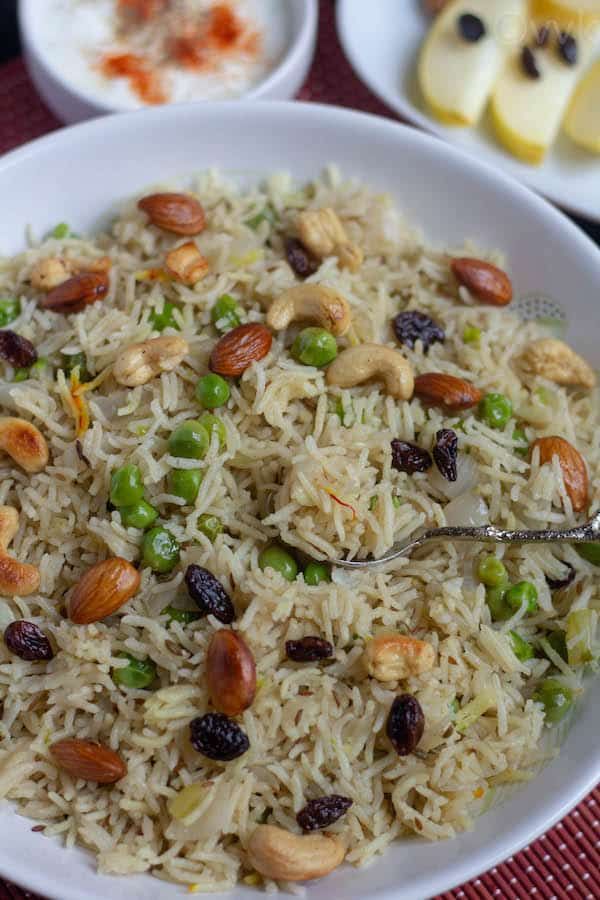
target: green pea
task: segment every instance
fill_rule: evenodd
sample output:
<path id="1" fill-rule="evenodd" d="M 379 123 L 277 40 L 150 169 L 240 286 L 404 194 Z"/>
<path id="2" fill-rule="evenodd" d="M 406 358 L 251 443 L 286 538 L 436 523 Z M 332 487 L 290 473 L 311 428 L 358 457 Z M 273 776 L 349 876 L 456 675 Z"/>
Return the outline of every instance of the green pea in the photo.
<path id="1" fill-rule="evenodd" d="M 263 550 L 260 554 L 258 562 L 261 569 L 270 568 L 282 575 L 283 578 L 291 582 L 296 579 L 298 572 L 298 567 L 296 561 L 288 552 L 278 545 L 271 545 Z"/>
<path id="2" fill-rule="evenodd" d="M 158 526 L 145 533 L 142 543 L 142 553 L 143 561 L 155 572 L 162 574 L 170 572 L 180 560 L 180 547 L 172 533 L 162 526 Z"/>
<path id="3" fill-rule="evenodd" d="M 144 530 L 154 524 L 159 514 L 157 510 L 143 499 L 135 504 L 123 507 L 119 510 L 122 523 L 125 527 L 133 527 Z"/>
<path id="4" fill-rule="evenodd" d="M 213 324 L 220 333 L 226 333 L 241 324 L 243 312 L 242 308 L 232 296 L 225 294 L 218 298 L 211 310 L 211 320 Z"/>
<path id="5" fill-rule="evenodd" d="M 482 331 L 481 333 L 481 329 L 475 326 L 468 325 L 464 327 L 463 335 L 463 339 L 464 343 L 471 344 L 477 344 L 480 342 Z"/>
<path id="6" fill-rule="evenodd" d="M 121 652 L 117 656 L 128 660 L 128 666 L 121 668 L 114 668 L 112 674 L 114 683 L 119 686 L 139 690 L 147 688 L 155 681 L 157 673 L 156 663 L 149 659 L 140 660 L 127 653 Z"/>
<path id="7" fill-rule="evenodd" d="M 518 660 L 522 662 L 528 661 L 534 657 L 534 651 L 532 646 L 515 631 L 510 631 L 509 633 L 513 651 Z"/>
<path id="8" fill-rule="evenodd" d="M 533 699 L 541 703 L 544 707 L 545 717 L 547 722 L 554 724 L 562 720 L 568 712 L 572 705 L 574 699 L 572 690 L 562 682 L 555 678 L 548 678 L 541 681 L 533 695 Z"/>
<path id="9" fill-rule="evenodd" d="M 534 613 L 537 609 L 537 605 L 538 593 L 535 585 L 527 581 L 522 581 L 508 588 L 506 593 L 505 600 L 508 605 L 514 612 L 519 611 L 524 604 L 528 614 Z"/>
<path id="10" fill-rule="evenodd" d="M 223 524 L 219 518 L 210 514 L 202 514 L 198 520 L 198 529 L 213 543 L 218 535 L 223 532 L 224 528 Z"/>
<path id="11" fill-rule="evenodd" d="M 304 579 L 305 583 L 311 586 L 315 586 L 323 582 L 331 582 L 329 567 L 323 563 L 310 562 L 304 571 Z"/>
<path id="12" fill-rule="evenodd" d="M 488 393 L 481 401 L 479 405 L 479 413 L 481 417 L 489 427 L 496 429 L 503 429 L 514 413 L 511 401 L 504 395 L 497 393 Z"/>
<path id="13" fill-rule="evenodd" d="M 67 377 L 77 368 L 79 372 L 79 381 L 82 383 L 92 380 L 90 374 L 87 368 L 87 362 L 85 353 L 81 352 L 73 354 L 62 354 L 62 360 L 61 367 Z"/>
<path id="14" fill-rule="evenodd" d="M 224 378 L 217 374 L 207 374 L 198 381 L 195 391 L 196 398 L 206 409 L 213 409 L 226 405 L 230 397 L 230 388 L 228 383 Z"/>
<path id="15" fill-rule="evenodd" d="M 170 475 L 170 493 L 183 499 L 189 504 L 194 504 L 204 477 L 204 472 L 199 469 L 190 469 L 186 470 L 173 470 Z"/>
<path id="16" fill-rule="evenodd" d="M 557 630 L 548 634 L 546 638 L 547 642 L 557 655 L 566 662 L 568 661 L 568 652 L 566 640 L 566 633 L 562 630 Z"/>
<path id="17" fill-rule="evenodd" d="M 180 458 L 197 459 L 202 459 L 206 454 L 210 445 L 210 437 L 208 432 L 204 426 L 197 420 L 190 420 L 178 426 L 172 433 L 169 438 L 168 444 L 169 450 L 172 456 Z"/>
<path id="18" fill-rule="evenodd" d="M 596 543 L 582 543 L 574 545 L 575 549 L 579 556 L 591 564 L 600 567 L 600 542 Z"/>
<path id="19" fill-rule="evenodd" d="M 49 233 L 49 237 L 60 240 L 73 236 L 70 227 L 67 223 L 61 222 L 56 225 Z"/>
<path id="20" fill-rule="evenodd" d="M 206 431 L 211 439 L 213 434 L 217 434 L 220 449 L 225 449 L 227 442 L 227 432 L 224 424 L 221 419 L 209 413 L 204 413 L 198 421 Z"/>
<path id="21" fill-rule="evenodd" d="M 297 361 L 309 366 L 322 367 L 332 362 L 337 357 L 337 344 L 333 335 L 324 329 L 316 327 L 310 327 L 302 330 L 295 339 L 291 349 L 291 354 Z"/>
<path id="22" fill-rule="evenodd" d="M 512 439 L 517 445 L 514 452 L 521 457 L 528 457 L 530 446 L 525 431 L 522 427 L 517 427 L 513 432 Z"/>
<path id="23" fill-rule="evenodd" d="M 181 327 L 173 313 L 180 308 L 166 299 L 161 310 L 153 309 L 149 316 L 149 321 L 152 326 L 153 330 L 161 332 L 168 327 L 181 331 Z"/>
<path id="24" fill-rule="evenodd" d="M 486 589 L 486 602 L 490 610 L 491 617 L 493 621 L 503 621 L 512 617 L 513 613 L 511 609 L 506 602 L 506 596 L 508 585 L 503 585 Z"/>
<path id="25" fill-rule="evenodd" d="M 113 473 L 111 478 L 110 501 L 116 508 L 131 506 L 143 499 L 144 487 L 140 470 L 136 465 L 129 464 L 118 469 Z"/>
<path id="26" fill-rule="evenodd" d="M 493 555 L 482 558 L 479 563 L 477 569 L 477 576 L 482 583 L 489 587 L 499 587 L 506 584 L 508 580 L 507 572 L 503 562 Z"/>
<path id="27" fill-rule="evenodd" d="M 3 328 L 19 317 L 21 313 L 21 304 L 19 299 L 13 298 L 5 297 L 0 299 L 0 328 Z"/>
<path id="28" fill-rule="evenodd" d="M 185 625 L 189 624 L 201 618 L 202 614 L 199 611 L 178 609 L 170 604 L 161 611 L 161 615 L 167 615 L 169 619 L 169 622 L 175 621 Z"/>

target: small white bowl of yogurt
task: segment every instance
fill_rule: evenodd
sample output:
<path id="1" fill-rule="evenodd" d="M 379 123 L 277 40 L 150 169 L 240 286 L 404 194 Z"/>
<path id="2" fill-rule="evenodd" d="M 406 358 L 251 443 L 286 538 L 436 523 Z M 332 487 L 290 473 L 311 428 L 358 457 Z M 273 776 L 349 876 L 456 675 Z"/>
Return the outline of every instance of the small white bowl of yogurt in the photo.
<path id="1" fill-rule="evenodd" d="M 242 98 L 275 100 L 292 98 L 304 82 L 313 58 L 318 26 L 318 0 L 19 0 L 19 18 L 25 60 L 34 85 L 51 110 L 66 124 L 104 114 L 162 104 Z"/>

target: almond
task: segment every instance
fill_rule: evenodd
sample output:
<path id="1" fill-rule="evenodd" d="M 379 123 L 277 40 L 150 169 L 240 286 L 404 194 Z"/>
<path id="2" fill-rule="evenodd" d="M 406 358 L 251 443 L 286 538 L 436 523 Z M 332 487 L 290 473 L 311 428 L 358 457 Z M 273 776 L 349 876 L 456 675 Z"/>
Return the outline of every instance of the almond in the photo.
<path id="1" fill-rule="evenodd" d="M 203 207 L 196 198 L 187 194 L 179 193 L 156 193 L 142 198 L 138 203 L 138 207 L 147 214 L 152 224 L 162 229 L 176 234 L 189 236 L 201 233 L 205 226 L 205 216 Z"/>
<path id="2" fill-rule="evenodd" d="M 92 566 L 83 576 L 75 587 L 68 604 L 68 612 L 70 620 L 77 624 L 90 624 L 101 620 L 113 614 L 135 595 L 140 585 L 140 574 L 127 560 L 117 557 L 107 559 Z"/>
<path id="3" fill-rule="evenodd" d="M 51 754 L 58 766 L 68 772 L 72 777 L 96 782 L 102 784 L 113 784 L 127 775 L 127 766 L 120 756 L 113 750 L 99 743 L 87 740 L 75 739 L 66 739 L 53 743 L 50 748 Z"/>
<path id="4" fill-rule="evenodd" d="M 106 272 L 85 272 L 71 277 L 48 292 L 39 302 L 40 307 L 53 311 L 67 314 L 80 312 L 88 305 L 92 304 L 101 299 L 107 294 L 109 287 L 109 278 Z"/>
<path id="5" fill-rule="evenodd" d="M 513 290 L 511 281 L 505 272 L 497 267 L 480 259 L 472 258 L 456 258 L 451 261 L 451 269 L 457 280 L 469 290 L 481 302 L 496 306 L 504 306 L 509 304 L 513 297 Z"/>
<path id="6" fill-rule="evenodd" d="M 442 406 L 451 411 L 466 410 L 478 404 L 482 397 L 481 391 L 469 382 L 456 376 L 442 373 L 428 373 L 416 377 L 415 382 L 414 394 L 426 404 Z"/>
<path id="7" fill-rule="evenodd" d="M 263 358 L 269 353 L 272 342 L 272 334 L 264 325 L 257 323 L 239 325 L 223 336 L 213 349 L 210 359 L 210 370 L 224 376 L 239 376 L 254 362 Z"/>
<path id="8" fill-rule="evenodd" d="M 562 437 L 557 436 L 541 437 L 532 444 L 532 453 L 536 446 L 539 450 L 541 465 L 552 462 L 553 458 L 557 455 L 562 472 L 565 488 L 570 498 L 575 512 L 583 512 L 588 506 L 589 481 L 587 469 L 584 459 L 577 449 Z"/>
<path id="9" fill-rule="evenodd" d="M 227 629 L 221 629 L 213 635 L 208 648 L 206 662 L 207 681 L 210 698 L 216 710 L 229 716 L 237 716 L 252 705 L 256 690 L 256 669 L 252 652 L 239 634 Z"/>

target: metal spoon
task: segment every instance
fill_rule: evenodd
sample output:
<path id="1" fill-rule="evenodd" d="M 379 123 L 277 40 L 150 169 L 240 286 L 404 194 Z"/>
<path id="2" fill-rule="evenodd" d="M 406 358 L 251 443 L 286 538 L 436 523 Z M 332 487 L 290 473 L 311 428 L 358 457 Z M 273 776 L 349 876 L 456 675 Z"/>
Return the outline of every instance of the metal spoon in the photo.
<path id="1" fill-rule="evenodd" d="M 566 530 L 517 530 L 509 531 L 500 529 L 492 525 L 480 527 L 446 527 L 426 530 L 417 537 L 394 544 L 384 556 L 378 559 L 350 560 L 332 560 L 333 565 L 348 569 L 371 569 L 402 557 L 408 556 L 416 549 L 433 540 L 443 540 L 500 543 L 576 543 L 600 541 L 600 510 L 587 524 Z"/>

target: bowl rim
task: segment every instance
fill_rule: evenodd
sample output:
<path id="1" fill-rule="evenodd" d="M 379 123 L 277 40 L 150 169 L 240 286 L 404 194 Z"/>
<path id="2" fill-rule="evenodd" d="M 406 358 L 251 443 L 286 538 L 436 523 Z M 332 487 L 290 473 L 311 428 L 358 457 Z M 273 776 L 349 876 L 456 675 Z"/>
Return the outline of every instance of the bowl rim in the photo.
<path id="1" fill-rule="evenodd" d="M 319 13 L 318 0 L 291 0 L 290 11 L 294 20 L 298 13 L 294 11 L 295 4 L 302 4 L 300 30 L 293 30 L 292 39 L 279 62 L 264 75 L 252 88 L 229 100 L 256 100 L 264 98 L 281 83 L 285 83 L 302 66 L 303 62 L 309 55 L 311 59 L 318 28 Z M 97 95 L 64 76 L 59 66 L 54 63 L 35 38 L 32 22 L 36 0 L 18 0 L 17 13 L 19 29 L 25 56 L 31 55 L 43 70 L 46 76 L 54 80 L 64 92 L 70 94 L 72 98 L 95 110 L 97 114 L 128 113 L 145 109 L 151 109 L 153 105 L 145 104 L 138 108 L 109 103 L 100 99 Z M 158 104 L 162 105 L 187 105 L 195 103 L 220 102 L 199 99 L 177 103 Z"/>
<path id="2" fill-rule="evenodd" d="M 257 105 L 251 101 L 222 101 L 217 103 L 183 104 L 143 109 L 79 123 L 56 131 L 12 151 L 0 159 L 0 178 L 7 177 L 12 169 L 31 160 L 40 152 L 72 150 L 80 137 L 107 139 L 107 132 L 114 127 L 116 140 L 122 140 L 128 129 L 143 117 L 163 123 L 165 119 L 177 120 L 181 116 L 203 118 L 222 115 L 235 118 L 250 114 L 270 125 L 291 116 L 312 127 L 335 128 L 337 124 L 370 131 L 373 141 L 380 136 L 421 149 L 444 164 L 444 159 L 479 175 L 483 180 L 505 192 L 507 203 L 513 199 L 530 208 L 537 217 L 562 229 L 566 239 L 600 277 L 600 250 L 593 241 L 560 211 L 534 192 L 489 164 L 475 159 L 461 149 L 449 145 L 423 132 L 388 119 L 343 108 L 306 102 L 276 101 Z M 517 852 L 561 819 L 592 790 L 600 779 L 600 754 L 590 754 L 585 766 L 579 767 L 565 788 L 536 805 L 535 809 L 514 828 L 479 850 L 473 857 L 459 857 L 439 870 L 432 867 L 428 877 L 428 896 L 441 893 L 476 877 Z M 59 900 L 82 900 L 78 888 L 70 883 L 60 885 L 60 895 L 45 881 L 43 873 L 32 866 L 27 858 L 6 860 L 0 855 L 0 874 L 10 880 L 16 880 L 31 890 Z M 379 900 L 394 900 L 395 888 L 383 888 L 371 894 Z M 405 895 L 413 900 L 423 900 L 414 893 Z"/>

